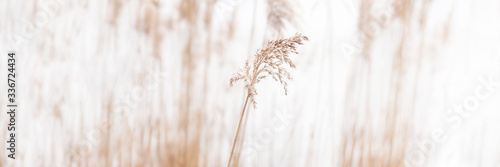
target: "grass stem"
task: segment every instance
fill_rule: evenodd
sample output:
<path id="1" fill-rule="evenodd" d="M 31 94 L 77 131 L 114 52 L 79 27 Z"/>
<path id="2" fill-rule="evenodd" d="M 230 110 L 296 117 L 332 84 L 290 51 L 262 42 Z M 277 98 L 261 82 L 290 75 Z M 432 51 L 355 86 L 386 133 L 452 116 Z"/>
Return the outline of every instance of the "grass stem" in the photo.
<path id="1" fill-rule="evenodd" d="M 228 167 L 232 166 L 231 165 L 232 159 L 234 152 L 234 151 L 237 141 L 238 140 L 241 127 L 243 118 L 244 117 L 247 106 L 248 101 L 250 97 L 250 95 L 247 95 L 245 102 L 240 119 L 237 130 L 234 140 L 231 153 L 230 158 L 228 163 Z"/>

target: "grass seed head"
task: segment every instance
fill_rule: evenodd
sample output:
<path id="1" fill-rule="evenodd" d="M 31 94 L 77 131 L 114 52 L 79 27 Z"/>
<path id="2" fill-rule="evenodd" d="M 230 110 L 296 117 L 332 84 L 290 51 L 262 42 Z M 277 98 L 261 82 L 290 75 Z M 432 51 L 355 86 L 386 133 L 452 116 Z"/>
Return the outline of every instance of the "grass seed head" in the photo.
<path id="1" fill-rule="evenodd" d="M 241 80 L 245 81 L 245 88 L 247 88 L 248 94 L 252 103 L 254 108 L 256 108 L 256 104 L 254 97 L 258 94 L 255 85 L 265 78 L 270 77 L 283 85 L 285 91 L 285 95 L 288 93 L 287 82 L 293 79 L 291 74 L 286 67 L 295 68 L 295 63 L 294 65 L 289 56 L 293 54 L 298 54 L 297 46 L 302 44 L 309 39 L 307 37 L 299 33 L 298 33 L 289 38 L 283 38 L 267 42 L 264 47 L 256 51 L 254 60 L 251 65 L 247 59 L 245 66 L 239 69 L 239 72 L 235 73 L 230 80 L 230 85 L 232 86 L 234 82 Z"/>

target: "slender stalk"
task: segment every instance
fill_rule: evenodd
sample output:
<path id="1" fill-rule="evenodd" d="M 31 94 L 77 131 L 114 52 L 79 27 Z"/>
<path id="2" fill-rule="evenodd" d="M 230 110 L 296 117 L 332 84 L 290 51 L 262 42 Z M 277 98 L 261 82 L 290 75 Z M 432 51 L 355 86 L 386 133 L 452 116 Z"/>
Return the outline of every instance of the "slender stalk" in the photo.
<path id="1" fill-rule="evenodd" d="M 263 48 L 258 50 L 251 66 L 248 60 L 246 62 L 244 67 L 239 70 L 230 80 L 230 85 L 239 80 L 243 80 L 246 84 L 245 87 L 248 93 L 245 102 L 240 119 L 235 138 L 233 144 L 228 166 L 229 167 L 231 166 L 234 152 L 239 136 L 240 130 L 242 129 L 241 124 L 246 125 L 247 116 L 243 122 L 247 106 L 249 99 L 255 109 L 256 108 L 256 104 L 254 97 L 258 94 L 255 85 L 263 79 L 267 77 L 271 77 L 282 84 L 285 91 L 285 96 L 287 93 L 287 80 L 293 80 L 291 75 L 284 66 L 288 65 L 291 69 L 296 67 L 292 62 L 289 57 L 292 54 L 298 54 L 297 45 L 302 45 L 304 41 L 308 40 L 307 36 L 305 36 L 297 32 L 293 37 L 274 40 L 267 42 Z M 240 153 L 238 155 L 235 162 L 238 163 Z M 238 147 L 242 147 L 243 139 Z"/>
<path id="2" fill-rule="evenodd" d="M 231 153 L 230 158 L 228 163 L 228 167 L 232 166 L 231 165 L 232 159 L 234 152 L 234 151 L 237 141 L 238 140 L 240 131 L 243 118 L 244 117 L 247 106 L 248 101 L 250 97 L 250 95 L 247 95 L 242 113 L 240 119 L 237 130 L 233 144 Z"/>

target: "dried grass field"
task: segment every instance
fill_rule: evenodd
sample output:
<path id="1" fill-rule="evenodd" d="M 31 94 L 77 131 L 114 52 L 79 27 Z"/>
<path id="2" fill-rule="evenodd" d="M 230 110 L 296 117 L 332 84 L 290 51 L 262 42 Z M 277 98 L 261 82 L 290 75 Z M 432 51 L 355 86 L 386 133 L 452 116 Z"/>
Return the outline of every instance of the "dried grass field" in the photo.
<path id="1" fill-rule="evenodd" d="M 7 52 L 14 51 L 17 55 L 17 98 L 19 106 L 16 118 L 16 159 L 8 158 L 6 149 L 8 137 L 7 84 L 0 85 L 0 140 L 5 145 L 0 152 L 0 167 L 102 167 L 196 167 L 246 166 L 271 167 L 316 167 L 339 166 L 385 167 L 414 166 L 492 167 L 500 164 L 500 2 L 492 0 L 267 0 L 80 0 L 0 0 L 0 69 L 2 78 L 7 78 Z"/>

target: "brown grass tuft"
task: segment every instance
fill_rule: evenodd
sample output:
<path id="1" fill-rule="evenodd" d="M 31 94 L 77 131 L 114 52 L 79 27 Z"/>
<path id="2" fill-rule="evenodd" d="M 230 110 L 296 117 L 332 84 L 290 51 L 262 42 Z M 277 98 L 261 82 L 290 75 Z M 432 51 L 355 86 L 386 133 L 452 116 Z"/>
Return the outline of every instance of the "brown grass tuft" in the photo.
<path id="1" fill-rule="evenodd" d="M 289 57 L 292 54 L 298 54 L 297 50 L 297 46 L 303 44 L 303 41 L 308 41 L 307 37 L 297 32 L 293 37 L 287 38 L 283 38 L 276 40 L 270 41 L 261 49 L 259 49 L 255 55 L 253 66 L 250 66 L 248 59 L 244 67 L 230 79 L 230 85 L 239 80 L 244 80 L 246 83 L 245 87 L 247 88 L 248 93 L 244 105 L 233 144 L 228 165 L 228 167 L 232 165 L 232 161 L 235 147 L 239 137 L 241 127 L 249 99 L 252 103 L 254 108 L 256 108 L 256 103 L 254 98 L 257 93 L 255 86 L 258 83 L 263 79 L 269 76 L 278 81 L 284 86 L 285 94 L 287 94 L 287 80 L 292 80 L 292 76 L 283 65 L 287 63 L 290 68 L 295 68 L 295 66 Z M 239 162 L 237 158 L 235 163 Z"/>
<path id="2" fill-rule="evenodd" d="M 255 55 L 253 66 L 250 66 L 248 59 L 245 66 L 229 80 L 232 87 L 233 83 L 239 80 L 244 80 L 246 84 L 245 86 L 248 91 L 248 96 L 249 96 L 254 108 L 256 107 L 256 103 L 254 98 L 257 93 L 255 86 L 258 83 L 263 79 L 270 76 L 275 80 L 280 82 L 284 87 L 285 93 L 286 95 L 288 91 L 287 86 L 287 80 L 292 80 L 292 76 L 290 74 L 283 65 L 287 63 L 290 68 L 295 68 L 295 66 L 289 57 L 291 53 L 292 54 L 298 54 L 297 50 L 297 46 L 303 44 L 303 41 L 307 41 L 309 38 L 297 32 L 293 37 L 287 38 L 283 38 L 276 40 L 270 41 L 261 49 L 259 49 Z"/>

